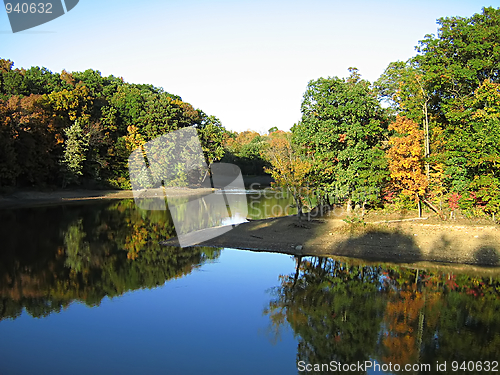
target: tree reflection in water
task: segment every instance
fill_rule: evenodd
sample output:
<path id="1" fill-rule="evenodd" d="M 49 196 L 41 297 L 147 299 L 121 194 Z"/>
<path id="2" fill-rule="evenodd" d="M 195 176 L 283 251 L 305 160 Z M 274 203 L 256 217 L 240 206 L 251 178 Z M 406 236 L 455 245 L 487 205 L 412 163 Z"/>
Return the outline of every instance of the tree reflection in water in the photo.
<path id="1" fill-rule="evenodd" d="M 32 317 L 43 317 L 67 307 L 74 301 L 79 301 L 91 306 L 99 305 L 104 296 L 112 298 L 131 290 L 156 287 L 171 279 L 185 276 L 206 262 L 220 257 L 220 249 L 208 248 L 182 248 L 159 246 L 158 241 L 175 236 L 175 232 L 167 211 L 146 211 L 137 209 L 132 199 L 98 205 L 65 206 L 16 210 L 1 212 L 4 218 L 0 233 L 4 241 L 0 255 L 0 319 L 19 317 L 24 307 Z"/>
<path id="2" fill-rule="evenodd" d="M 376 359 L 379 363 L 417 364 L 434 364 L 438 361 L 474 361 L 498 360 L 500 349 L 500 277 L 486 277 L 427 271 L 396 266 L 363 264 L 342 262 L 331 258 L 296 258 L 298 266 L 295 274 L 280 277 L 281 285 L 273 290 L 273 298 L 264 312 L 269 316 L 273 334 L 277 336 L 283 327 L 289 324 L 298 340 L 297 361 L 314 364 L 335 361 L 348 364 Z"/>

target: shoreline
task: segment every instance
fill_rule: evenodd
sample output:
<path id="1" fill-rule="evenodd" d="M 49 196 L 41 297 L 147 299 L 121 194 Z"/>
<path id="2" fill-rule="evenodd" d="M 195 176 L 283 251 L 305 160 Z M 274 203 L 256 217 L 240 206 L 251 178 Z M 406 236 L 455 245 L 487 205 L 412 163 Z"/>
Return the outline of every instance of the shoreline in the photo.
<path id="1" fill-rule="evenodd" d="M 4 195 L 0 195 L 0 209 L 6 209 L 23 208 L 83 202 L 93 200 L 135 199 L 133 190 L 78 190 L 63 190 L 50 192 L 30 191 L 23 191 Z M 215 190 L 208 188 L 195 189 L 170 188 L 166 189 L 168 196 L 188 196 L 201 195 L 210 193 Z M 145 198 L 149 197 L 153 198 L 164 194 L 161 188 L 159 189 L 150 189 L 147 194 L 140 194 Z"/>
<path id="2" fill-rule="evenodd" d="M 368 222 L 364 225 L 351 225 L 338 218 L 325 217 L 311 221 L 298 221 L 296 216 L 251 221 L 240 224 L 233 229 L 217 237 L 201 242 L 197 246 L 232 248 L 246 250 L 282 253 L 297 256 L 328 256 L 353 258 L 373 262 L 388 262 L 396 264 L 455 266 L 473 266 L 485 271 L 500 272 L 500 229 L 496 226 L 453 225 L 448 222 L 434 224 L 424 223 L 417 218 L 406 220 L 387 222 Z M 159 242 L 166 246 L 179 246 L 176 239 Z"/>
<path id="3" fill-rule="evenodd" d="M 440 221 L 433 218 L 407 218 L 402 216 L 395 220 L 388 214 L 369 214 L 364 224 L 347 224 L 342 217 L 331 210 L 327 215 L 308 221 L 305 217 L 300 223 L 295 215 L 284 217 L 255 220 L 241 224 L 222 235 L 200 243 L 196 246 L 223 247 L 254 251 L 274 252 L 298 256 L 332 256 L 398 264 L 417 264 L 428 263 L 445 266 L 469 265 L 485 270 L 490 268 L 495 272 L 500 272 L 500 227 L 491 223 L 467 221 Z M 134 199 L 133 190 L 62 190 L 50 192 L 24 191 L 0 196 L 0 210 L 55 205 L 99 200 Z M 213 189 L 177 189 L 167 189 L 167 196 L 192 196 L 211 193 Z M 162 189 L 149 190 L 145 197 L 156 197 L 163 194 Z M 165 241 L 161 241 L 161 245 L 179 246 L 176 238 Z"/>
<path id="4" fill-rule="evenodd" d="M 42 191 L 34 189 L 24 189 L 8 193 L 0 194 L 0 210 L 5 209 L 32 207 L 82 202 L 89 200 L 114 199 L 133 199 L 134 195 L 132 190 L 105 189 L 75 189 L 47 191 Z M 205 195 L 217 190 L 210 188 L 201 188 L 197 189 L 183 188 L 166 188 L 168 196 L 176 196 L 180 197 L 185 196 Z M 264 188 L 269 187 L 272 181 L 271 177 L 266 175 L 262 176 L 243 176 L 246 188 L 256 185 L 260 188 Z M 160 189 L 151 189 L 148 191 L 149 197 L 155 197 L 164 192 Z"/>

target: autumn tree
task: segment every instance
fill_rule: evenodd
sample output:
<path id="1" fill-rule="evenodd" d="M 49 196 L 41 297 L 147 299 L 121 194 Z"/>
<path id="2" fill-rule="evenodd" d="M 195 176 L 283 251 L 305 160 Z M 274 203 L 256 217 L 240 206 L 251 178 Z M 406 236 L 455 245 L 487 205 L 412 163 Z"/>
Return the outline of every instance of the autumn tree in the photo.
<path id="1" fill-rule="evenodd" d="M 42 96 L 42 101 L 44 106 L 50 113 L 52 118 L 50 123 L 46 124 L 54 135 L 57 143 L 62 143 L 64 138 L 64 130 L 71 126 L 74 122 L 78 120 L 82 127 L 90 123 L 93 101 L 88 89 L 83 85 L 79 84 L 70 90 L 64 89 L 61 91 L 56 91 Z"/>
<path id="2" fill-rule="evenodd" d="M 10 186 L 15 185 L 16 179 L 20 172 L 16 158 L 17 158 L 16 154 L 15 145 L 14 132 L 8 119 L 8 112 L 6 104 L 0 99 L 0 186 Z"/>
<path id="3" fill-rule="evenodd" d="M 291 133 L 283 133 L 278 136 L 271 137 L 266 148 L 263 153 L 266 160 L 270 163 L 271 167 L 264 170 L 274 178 L 274 184 L 291 192 L 296 203 L 298 211 L 298 219 L 301 220 L 302 212 L 302 203 L 306 190 L 307 176 L 311 169 L 312 163 L 299 153 L 296 146 L 291 143 Z"/>
<path id="4" fill-rule="evenodd" d="M 57 161 L 60 154 L 58 144 L 57 132 L 52 124 L 53 119 L 45 104 L 44 97 L 40 95 L 31 95 L 24 98 L 13 94 L 4 104 L 3 109 L 0 113 L 3 130 L 4 144 L 6 148 L 5 155 L 10 161 L 16 161 L 9 167 L 11 180 L 16 185 L 43 185 L 57 181 Z M 12 179 L 15 175 L 15 183 Z"/>
<path id="5" fill-rule="evenodd" d="M 430 178 L 430 167 L 429 158 L 431 150 L 430 121 L 429 107 L 431 104 L 431 96 L 424 72 L 419 69 L 414 59 L 410 59 L 405 62 L 398 61 L 390 63 L 380 78 L 375 82 L 375 86 L 379 94 L 381 99 L 389 103 L 393 111 L 400 116 L 403 116 L 420 124 L 424 132 L 424 149 L 426 177 Z"/>
<path id="6" fill-rule="evenodd" d="M 133 148 L 161 135 L 186 127 L 197 127 L 208 163 L 221 158 L 224 151 L 222 142 L 225 131 L 218 119 L 205 113 L 178 97 L 150 84 L 130 84 L 115 76 L 103 77 L 99 71 L 90 69 L 83 72 L 69 72 L 53 73 L 45 68 L 14 69 L 13 61 L 0 58 L 0 181 L 2 185 L 22 186 L 57 185 L 80 181 L 90 186 L 109 186 L 117 188 L 130 188 L 127 163 Z"/>
<path id="7" fill-rule="evenodd" d="M 393 112 L 416 122 L 424 132 L 424 161 L 430 192 L 448 193 L 454 196 L 460 195 L 477 207 L 481 207 L 492 215 L 498 210 L 494 190 L 486 187 L 498 185 L 493 166 L 497 148 L 493 139 L 487 135 L 496 132 L 496 121 L 490 116 L 487 120 L 480 114 L 495 111 L 495 87 L 500 81 L 500 8 L 484 7 L 481 12 L 468 17 L 448 17 L 438 19 L 438 31 L 436 35 L 429 34 L 418 42 L 417 55 L 405 62 L 392 62 L 376 84 L 380 97 L 390 103 Z M 484 113 L 482 108 L 489 108 Z M 469 205 L 463 202 L 462 207 Z"/>
<path id="8" fill-rule="evenodd" d="M 258 132 L 247 130 L 247 131 L 231 133 L 227 133 L 224 140 L 225 155 L 223 159 L 224 162 L 232 163 L 238 165 L 244 175 L 260 175 L 264 173 L 264 168 L 269 167 L 263 155 L 263 151 L 266 146 L 266 140 L 265 136 L 261 136 Z"/>
<path id="9" fill-rule="evenodd" d="M 389 140 L 389 148 L 386 152 L 392 185 L 403 195 L 409 197 L 421 207 L 421 202 L 425 195 L 428 183 L 424 170 L 424 149 L 423 145 L 424 135 L 415 122 L 407 118 L 398 116 L 394 122 L 389 125 L 389 130 L 396 132 Z M 419 210 L 419 216 L 421 216 L 421 210 Z"/>

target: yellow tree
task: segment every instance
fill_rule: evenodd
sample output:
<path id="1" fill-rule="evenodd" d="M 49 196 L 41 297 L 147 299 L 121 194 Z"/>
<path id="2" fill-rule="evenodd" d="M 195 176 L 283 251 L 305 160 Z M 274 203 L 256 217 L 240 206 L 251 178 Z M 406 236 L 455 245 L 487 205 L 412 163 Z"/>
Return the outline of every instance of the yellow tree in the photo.
<path id="1" fill-rule="evenodd" d="M 389 143 L 390 147 L 387 152 L 388 165 L 393 186 L 403 195 L 411 198 L 419 205 L 419 216 L 421 216 L 421 202 L 424 198 L 428 187 L 429 181 L 424 171 L 424 133 L 415 122 L 405 117 L 398 116 L 395 122 L 390 124 L 389 129 L 395 132 L 395 135 L 390 138 Z"/>
<path id="2" fill-rule="evenodd" d="M 53 92 L 44 96 L 44 100 L 51 108 L 53 112 L 53 117 L 58 118 L 66 127 L 69 124 L 73 123 L 77 120 L 84 124 L 88 123 L 90 119 L 93 102 L 89 89 L 84 84 L 79 84 L 71 91 L 65 89 L 58 92 Z"/>
<path id="3" fill-rule="evenodd" d="M 294 146 L 291 141 L 291 134 L 283 132 L 278 134 L 276 132 L 269 139 L 266 148 L 263 153 L 263 157 L 271 164 L 271 168 L 265 168 L 265 173 L 270 173 L 274 180 L 275 185 L 290 191 L 296 203 L 298 211 L 298 219 L 301 220 L 302 212 L 302 200 L 305 190 L 306 177 L 312 168 L 312 164 L 295 150 Z"/>

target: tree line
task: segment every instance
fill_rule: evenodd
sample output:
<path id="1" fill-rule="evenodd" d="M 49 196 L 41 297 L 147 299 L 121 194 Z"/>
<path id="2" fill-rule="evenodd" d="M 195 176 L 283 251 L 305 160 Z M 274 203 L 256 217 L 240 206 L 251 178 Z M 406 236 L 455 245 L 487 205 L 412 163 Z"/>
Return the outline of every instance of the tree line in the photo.
<path id="1" fill-rule="evenodd" d="M 45 68 L 13 69 L 13 61 L 0 59 L 0 187 L 62 187 L 81 184 L 92 187 L 130 188 L 127 161 L 131 152 L 148 141 L 168 132 L 186 127 L 197 127 L 207 163 L 222 157 L 222 143 L 223 127 L 217 118 L 206 114 L 180 98 L 152 85 L 127 83 L 121 78 L 113 76 L 103 77 L 99 71 L 89 69 L 83 72 L 68 72 L 54 73 Z"/>
<path id="2" fill-rule="evenodd" d="M 268 137 L 253 131 L 234 132 L 225 129 L 217 117 L 208 115 L 177 96 L 152 85 L 127 83 L 122 78 L 113 76 L 103 77 L 99 71 L 90 69 L 83 72 L 68 72 L 54 73 L 44 67 L 16 68 L 11 60 L 0 59 L 0 187 L 20 188 L 24 187 L 49 188 L 73 186 L 131 189 L 127 162 L 132 151 L 157 137 L 182 128 L 196 127 L 207 164 L 220 161 L 238 164 L 244 175 L 263 175 L 269 164 L 263 153 L 268 143 Z M 277 131 L 276 127 L 269 132 Z"/>
<path id="3" fill-rule="evenodd" d="M 310 80 L 301 105 L 302 118 L 291 130 L 290 136 L 270 152 L 271 172 L 279 184 L 294 191 L 297 199 L 303 200 L 313 194 L 322 199 L 332 196 L 339 197 L 347 204 L 347 210 L 356 203 L 360 206 L 392 204 L 400 208 L 420 207 L 425 204 L 442 216 L 442 212 L 446 207 L 452 214 L 458 208 L 494 216 L 500 209 L 500 75 L 500 9 L 488 7 L 470 17 L 456 17 L 440 18 L 437 35 L 427 35 L 418 42 L 416 55 L 408 60 L 390 63 L 380 78 L 374 84 L 362 79 L 357 68 L 350 68 L 348 78 L 331 77 Z"/>

